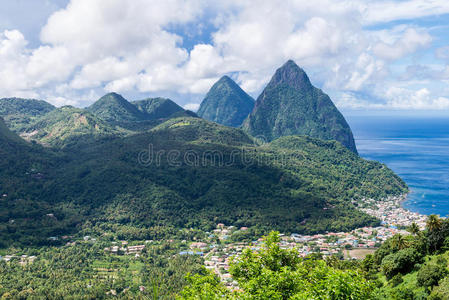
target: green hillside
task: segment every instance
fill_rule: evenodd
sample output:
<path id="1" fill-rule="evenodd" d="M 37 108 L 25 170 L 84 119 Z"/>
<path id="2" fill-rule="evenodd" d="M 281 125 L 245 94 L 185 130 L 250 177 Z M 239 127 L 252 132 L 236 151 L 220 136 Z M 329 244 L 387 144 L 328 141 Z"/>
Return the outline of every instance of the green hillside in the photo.
<path id="1" fill-rule="evenodd" d="M 352 133 L 350 128 L 343 116 L 338 110 L 327 95 L 312 85 L 306 73 L 290 60 L 276 71 L 271 80 L 257 100 L 253 110 L 243 124 L 243 128 L 250 134 L 266 141 L 271 141 L 281 136 L 296 135 L 305 135 L 326 140 L 337 140 L 353 152 L 357 152 Z"/>
<path id="2" fill-rule="evenodd" d="M 87 108 L 87 110 L 102 120 L 109 123 L 120 122 L 132 122 L 145 120 L 145 114 L 141 111 L 135 106 L 129 102 L 120 95 L 116 93 L 109 93 L 100 98 L 100 99 Z"/>
<path id="3" fill-rule="evenodd" d="M 39 197 L 54 206 L 77 207 L 82 223 L 87 221 L 119 229 L 132 228 L 135 237 L 151 238 L 154 233 L 167 234 L 178 228 L 197 228 L 209 230 L 218 222 L 240 226 L 252 226 L 266 232 L 273 229 L 289 232 L 305 233 L 348 230 L 359 226 L 379 224 L 376 220 L 359 211 L 351 204 L 351 200 L 366 197 L 379 199 L 388 195 L 402 194 L 408 189 L 403 181 L 384 165 L 376 162 L 366 161 L 336 142 L 296 136 L 280 138 L 272 143 L 259 146 L 241 130 L 224 126 L 197 118 L 186 117 L 169 120 L 147 132 L 124 137 L 112 135 L 112 131 L 85 111 L 69 107 L 64 107 L 48 114 L 50 123 L 41 120 L 36 127 L 35 137 L 54 145 L 64 144 L 64 151 L 58 166 L 46 176 L 41 187 L 33 192 L 39 192 Z M 100 142 L 91 136 L 109 136 Z M 21 193 L 25 195 L 30 192 L 25 185 Z M 65 137 L 71 137 L 71 142 L 66 142 Z"/>
<path id="4" fill-rule="evenodd" d="M 95 223 L 120 228 L 133 228 L 134 236 L 150 239 L 156 230 L 160 234 L 171 232 L 177 228 L 199 228 L 209 230 L 218 222 L 240 226 L 254 226 L 264 231 L 278 229 L 287 232 L 315 232 L 347 230 L 359 226 L 378 224 L 376 220 L 355 209 L 350 200 L 367 196 L 379 199 L 387 195 L 400 194 L 407 190 L 406 185 L 383 164 L 365 161 L 336 142 L 326 142 L 305 137 L 286 137 L 269 145 L 257 146 L 243 131 L 223 126 L 197 118 L 180 118 L 169 120 L 146 133 L 134 135 L 124 138 L 114 138 L 91 144 L 66 148 L 70 160 L 56 171 L 55 177 L 42 192 L 42 197 L 55 204 L 63 199 L 87 212 L 85 219 Z"/>
<path id="5" fill-rule="evenodd" d="M 0 115 L 5 121 L 8 127 L 16 132 L 20 132 L 24 128 L 29 125 L 37 118 L 44 115 L 49 112 L 55 109 L 53 105 L 41 100 L 28 99 L 16 98 L 4 98 L 0 100 Z"/>
<path id="6" fill-rule="evenodd" d="M 180 112 L 184 112 L 184 109 L 171 100 L 166 98 L 147 98 L 147 99 L 131 102 L 134 105 L 143 113 L 145 114 L 145 119 L 150 120 L 156 119 L 167 118 L 176 113 Z"/>
<path id="7" fill-rule="evenodd" d="M 185 110 L 170 99 L 162 98 L 149 98 L 133 102 L 129 102 L 120 95 L 115 93 L 108 93 L 86 109 L 91 113 L 114 128 L 119 131 L 124 131 L 130 134 L 138 132 L 144 132 L 162 123 L 168 119 L 173 118 L 187 116 L 197 116 L 192 112 Z"/>
<path id="8" fill-rule="evenodd" d="M 7 129 L 1 118 L 0 120 L 0 165 L 0 249 L 13 245 L 32 245 L 36 246 L 50 244 L 48 237 L 58 235 L 62 232 L 68 232 L 75 231 L 75 225 L 79 223 L 78 215 L 83 210 L 69 207 L 62 200 L 51 204 L 42 196 L 42 192 L 47 190 L 46 184 L 54 177 L 53 172 L 64 164 L 65 157 L 48 150 L 37 144 L 28 143 Z M 49 218 L 46 214 L 54 214 L 57 218 Z"/>
<path id="9" fill-rule="evenodd" d="M 37 141 L 44 144 L 61 147 L 66 146 L 71 143 L 78 143 L 81 139 L 98 138 L 119 134 L 119 132 L 109 126 L 109 125 L 87 111 L 69 106 L 65 106 L 54 110 L 40 118 L 34 123 L 26 128 L 26 131 L 22 133 L 22 137 L 28 139 Z"/>
<path id="10" fill-rule="evenodd" d="M 227 76 L 224 76 L 213 85 L 202 102 L 197 114 L 202 118 L 224 125 L 234 127 L 239 127 L 254 107 L 254 100 L 239 87 L 232 79 Z"/>

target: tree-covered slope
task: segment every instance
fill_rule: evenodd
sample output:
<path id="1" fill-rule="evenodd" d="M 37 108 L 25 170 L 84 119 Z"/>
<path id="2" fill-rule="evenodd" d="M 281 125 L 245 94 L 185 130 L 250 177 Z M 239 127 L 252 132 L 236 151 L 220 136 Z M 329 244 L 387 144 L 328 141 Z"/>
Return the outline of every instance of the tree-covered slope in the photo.
<path id="1" fill-rule="evenodd" d="M 0 141 L 5 148 L 7 144 L 24 144 L 25 142 L 18 136 L 14 133 L 10 131 L 8 127 L 6 125 L 3 119 L 0 116 Z"/>
<path id="2" fill-rule="evenodd" d="M 366 197 L 378 199 L 408 191 L 403 181 L 384 165 L 364 160 L 337 142 L 297 136 L 283 137 L 269 144 L 259 145 L 242 130 L 224 126 L 198 118 L 186 117 L 171 119 L 146 132 L 125 137 L 108 133 L 112 130 L 88 112 L 70 107 L 63 107 L 48 114 L 36 124 L 35 136 L 54 145 L 63 145 L 57 156 L 37 145 L 40 160 L 33 166 L 34 157 L 21 156 L 16 159 L 26 165 L 18 172 L 21 184 L 8 184 L 10 197 L 0 219 L 0 236 L 5 236 L 8 244 L 48 243 L 49 234 L 56 235 L 79 230 L 84 224 L 93 230 L 113 229 L 128 239 L 151 239 L 172 234 L 181 228 L 195 228 L 210 230 L 220 223 L 238 226 L 251 226 L 265 232 L 275 229 L 285 232 L 305 233 L 348 230 L 359 226 L 379 224 L 377 220 L 356 209 L 351 200 Z M 30 228 L 24 210 L 35 207 L 35 219 L 45 221 L 44 216 L 49 213 L 57 214 L 57 223 L 52 219 L 41 236 L 27 236 L 25 232 L 35 232 L 36 228 Z M 19 203 L 20 198 L 30 202 L 24 206 L 10 206 Z M 12 225 L 8 223 L 13 215 L 16 222 Z M 18 149 L 16 153 L 30 153 Z M 13 164 L 9 169 L 18 170 Z"/>
<path id="3" fill-rule="evenodd" d="M 86 109 L 102 120 L 110 123 L 119 122 L 132 122 L 145 120 L 145 114 L 141 111 L 134 105 L 129 102 L 120 95 L 116 93 L 109 93 L 102 97 Z"/>
<path id="4" fill-rule="evenodd" d="M 63 147 L 70 143 L 78 143 L 81 139 L 98 138 L 118 134 L 119 132 L 112 128 L 106 123 L 95 116 L 86 110 L 76 108 L 69 106 L 65 106 L 54 110 L 40 118 L 34 123 L 26 128 L 26 131 L 22 133 L 22 136 L 27 139 L 35 140 L 41 143 L 50 145 Z"/>
<path id="5" fill-rule="evenodd" d="M 87 108 L 91 113 L 112 127 L 119 131 L 125 131 L 131 134 L 138 132 L 144 132 L 162 123 L 168 119 L 185 116 L 197 116 L 192 112 L 185 110 L 170 99 L 162 98 L 149 98 L 133 102 L 129 102 L 120 95 L 115 93 L 109 93 Z"/>
<path id="6" fill-rule="evenodd" d="M 406 185 L 383 164 L 365 161 L 336 142 L 326 142 L 305 137 L 287 137 L 272 144 L 258 146 L 241 130 L 223 126 L 197 118 L 180 118 L 169 120 L 148 132 L 127 137 L 110 139 L 88 146 L 67 148 L 68 153 L 75 153 L 68 164 L 59 170 L 48 190 L 42 192 L 42 196 L 54 202 L 64 199 L 88 212 L 87 219 L 96 224 L 134 228 L 133 235 L 150 239 L 156 227 L 166 231 L 189 227 L 211 230 L 217 222 L 239 226 L 255 226 L 267 231 L 273 229 L 297 232 L 320 232 L 328 230 L 347 230 L 358 226 L 378 224 L 376 220 L 359 211 L 352 205 L 351 200 L 363 197 L 381 198 L 387 195 L 400 194 L 407 190 Z"/>
<path id="7" fill-rule="evenodd" d="M 296 65 L 293 61 L 289 60 L 280 68 L 275 73 L 271 80 L 257 100 L 254 109 L 245 121 L 243 127 L 249 134 L 258 137 L 267 141 L 271 141 L 281 136 L 294 135 L 305 135 L 318 138 L 325 140 L 337 140 L 353 152 L 357 152 L 352 133 L 350 128 L 343 116 L 334 105 L 329 97 L 319 89 L 314 87 L 310 82 L 308 77 L 304 71 Z"/>
<path id="8" fill-rule="evenodd" d="M 254 100 L 239 87 L 232 79 L 227 76 L 224 76 L 213 85 L 202 102 L 197 114 L 202 118 L 224 125 L 234 127 L 239 127 L 254 107 Z"/>
<path id="9" fill-rule="evenodd" d="M 44 115 L 49 112 L 55 109 L 54 106 L 42 100 L 27 99 L 17 98 L 4 98 L 0 100 L 0 115 L 5 121 L 8 127 L 16 132 L 20 132 L 22 129 L 30 124 L 37 118 Z"/>
<path id="10" fill-rule="evenodd" d="M 62 201 L 50 204 L 46 198 L 42 197 L 42 192 L 47 190 L 46 184 L 54 178 L 53 172 L 65 163 L 65 158 L 50 151 L 37 144 L 26 142 L 8 129 L 0 117 L 0 241 L 0 248 L 16 245 L 34 245 L 49 244 L 48 238 L 66 232 L 75 231 L 75 226 L 80 222 L 78 216 L 82 209 L 74 209 Z M 56 217 L 51 217 L 47 215 L 52 214 Z"/>
<path id="11" fill-rule="evenodd" d="M 147 99 L 131 102 L 134 105 L 143 113 L 145 114 L 145 119 L 150 120 L 156 119 L 167 118 L 176 113 L 184 112 L 184 109 L 171 100 L 166 98 L 147 98 Z"/>

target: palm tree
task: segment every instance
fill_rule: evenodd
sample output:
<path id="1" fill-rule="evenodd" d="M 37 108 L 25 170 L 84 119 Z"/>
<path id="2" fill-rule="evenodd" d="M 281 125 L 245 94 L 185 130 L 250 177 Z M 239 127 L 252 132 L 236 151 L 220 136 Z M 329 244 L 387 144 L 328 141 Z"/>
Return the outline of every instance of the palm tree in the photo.
<path id="1" fill-rule="evenodd" d="M 420 233 L 420 229 L 418 225 L 414 222 L 408 227 L 408 231 L 413 235 L 416 235 Z"/>
<path id="2" fill-rule="evenodd" d="M 391 244 L 392 247 L 398 250 L 401 250 L 408 247 L 409 243 L 401 234 L 395 234 L 392 239 Z"/>
<path id="3" fill-rule="evenodd" d="M 433 214 L 429 216 L 426 222 L 426 228 L 431 232 L 437 231 L 437 230 L 441 229 L 442 225 L 442 220 L 436 215 Z"/>

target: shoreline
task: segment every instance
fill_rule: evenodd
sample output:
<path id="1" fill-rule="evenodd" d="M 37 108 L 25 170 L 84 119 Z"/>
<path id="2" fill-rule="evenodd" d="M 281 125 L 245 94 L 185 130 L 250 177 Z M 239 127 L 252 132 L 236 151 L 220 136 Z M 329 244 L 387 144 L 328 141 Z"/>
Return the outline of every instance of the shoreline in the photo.
<path id="1" fill-rule="evenodd" d="M 426 221 L 428 216 L 417 212 L 413 212 L 403 207 L 403 203 L 407 200 L 408 193 L 397 196 L 390 196 L 381 200 L 367 199 L 362 199 L 362 206 L 360 210 L 380 220 L 382 225 L 392 227 L 407 227 L 414 223 L 416 223 L 421 229 L 425 228 Z"/>

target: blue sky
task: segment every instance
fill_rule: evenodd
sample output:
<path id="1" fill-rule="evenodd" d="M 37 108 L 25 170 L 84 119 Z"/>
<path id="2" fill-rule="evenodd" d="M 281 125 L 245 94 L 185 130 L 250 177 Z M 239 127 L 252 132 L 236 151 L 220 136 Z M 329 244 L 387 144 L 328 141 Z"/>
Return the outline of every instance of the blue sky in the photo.
<path id="1" fill-rule="evenodd" d="M 290 58 L 306 70 L 313 84 L 326 91 L 342 110 L 411 111 L 423 112 L 428 110 L 449 111 L 449 1 L 434 0 L 378 1 L 354 0 L 335 1 L 327 0 L 305 1 L 272 0 L 244 1 L 167 0 L 163 1 L 139 0 L 0 0 L 0 97 L 26 97 L 44 99 L 56 105 L 87 106 L 107 92 L 116 91 L 131 100 L 154 96 L 170 97 L 184 107 L 195 110 L 212 84 L 223 75 L 229 75 L 251 95 L 256 98 L 277 68 Z"/>

